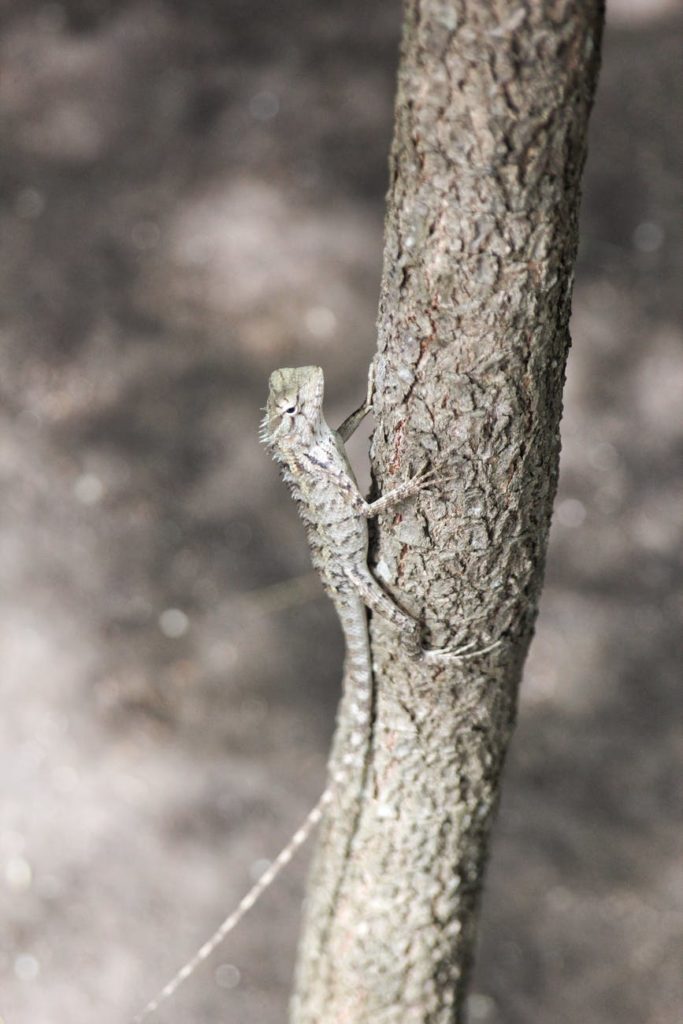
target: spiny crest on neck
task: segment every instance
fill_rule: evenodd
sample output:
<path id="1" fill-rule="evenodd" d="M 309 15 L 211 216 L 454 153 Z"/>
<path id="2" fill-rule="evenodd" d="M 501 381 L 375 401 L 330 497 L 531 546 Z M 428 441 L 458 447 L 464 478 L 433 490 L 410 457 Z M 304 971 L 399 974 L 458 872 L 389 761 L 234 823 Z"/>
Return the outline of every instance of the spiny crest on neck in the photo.
<path id="1" fill-rule="evenodd" d="M 321 425 L 324 382 L 322 369 L 315 365 L 295 368 L 282 368 L 274 371 L 269 378 L 269 393 L 260 430 L 260 440 L 277 454 L 279 448 L 285 449 L 298 442 L 305 443 L 311 439 Z"/>

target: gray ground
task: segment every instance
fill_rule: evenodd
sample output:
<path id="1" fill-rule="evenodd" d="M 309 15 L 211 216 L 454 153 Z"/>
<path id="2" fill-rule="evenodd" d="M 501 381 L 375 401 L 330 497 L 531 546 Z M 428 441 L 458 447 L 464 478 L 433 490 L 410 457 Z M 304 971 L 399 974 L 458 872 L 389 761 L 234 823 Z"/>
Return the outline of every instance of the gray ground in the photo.
<path id="1" fill-rule="evenodd" d="M 255 435 L 268 372 L 278 365 L 319 361 L 327 371 L 333 420 L 357 403 L 373 343 L 399 3 L 226 0 L 41 3 L 17 0 L 2 5 L 1 411 L 2 773 L 0 832 L 0 1021 L 12 1024 L 123 1024 L 209 932 L 304 815 L 321 789 L 340 676 L 341 642 L 332 612 L 309 577 L 306 547 L 291 504 Z M 528 666 L 487 888 L 471 1020 L 488 1024 L 679 1024 L 683 1015 L 683 920 L 681 666 L 683 466 L 683 122 L 683 20 L 672 3 L 614 0 L 587 173 L 564 432 L 563 468 L 540 624 Z M 160 1019 L 195 1024 L 273 1024 L 284 1021 L 306 857 L 302 857 Z"/>

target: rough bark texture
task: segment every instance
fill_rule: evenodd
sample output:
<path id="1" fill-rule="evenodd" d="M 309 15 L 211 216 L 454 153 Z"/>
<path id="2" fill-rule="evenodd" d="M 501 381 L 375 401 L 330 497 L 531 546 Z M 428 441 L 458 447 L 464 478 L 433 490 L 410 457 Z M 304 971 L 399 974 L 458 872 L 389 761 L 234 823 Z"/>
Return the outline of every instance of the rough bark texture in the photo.
<path id="1" fill-rule="evenodd" d="M 505 638 L 499 651 L 468 663 L 427 669 L 408 660 L 389 625 L 372 622 L 376 694 L 372 745 L 362 808 L 352 824 L 331 813 L 323 828 L 310 885 L 292 1016 L 293 1024 L 442 1024 L 461 1021 L 489 833 L 498 797 L 502 765 L 515 713 L 517 687 L 536 614 L 558 465 L 559 431 L 581 175 L 588 117 L 597 73 L 602 11 L 600 1 L 412 0 L 407 4 L 392 153 L 376 373 L 376 420 L 372 459 L 379 493 L 431 459 L 454 479 L 377 525 L 373 557 L 376 574 L 399 604 L 423 619 L 433 645 Z M 343 747 L 348 726 L 342 705 L 335 749 Z"/>

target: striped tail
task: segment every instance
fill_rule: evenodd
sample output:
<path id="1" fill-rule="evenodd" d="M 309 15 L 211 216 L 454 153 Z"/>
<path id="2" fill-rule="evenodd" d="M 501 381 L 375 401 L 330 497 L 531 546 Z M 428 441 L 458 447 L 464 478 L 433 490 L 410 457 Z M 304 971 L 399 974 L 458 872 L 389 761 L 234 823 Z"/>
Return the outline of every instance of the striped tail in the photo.
<path id="1" fill-rule="evenodd" d="M 133 1020 L 133 1024 L 139 1024 L 158 1009 L 163 1003 L 173 996 L 178 989 L 213 952 L 269 887 L 303 844 L 321 820 L 327 807 L 333 799 L 332 787 L 328 786 L 306 818 L 301 827 L 297 830 L 284 848 L 240 902 L 236 908 L 220 925 L 213 934 L 144 1008 Z"/>

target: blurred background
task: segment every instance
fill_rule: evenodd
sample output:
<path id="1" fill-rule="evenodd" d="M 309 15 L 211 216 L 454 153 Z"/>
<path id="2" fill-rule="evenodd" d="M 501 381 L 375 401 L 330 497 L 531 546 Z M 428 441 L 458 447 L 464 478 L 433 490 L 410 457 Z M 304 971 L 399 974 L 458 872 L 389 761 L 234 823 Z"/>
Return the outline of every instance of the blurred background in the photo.
<path id="1" fill-rule="evenodd" d="M 1 541 L 0 1022 L 13 1024 L 124 1024 L 209 934 L 298 824 L 321 791 L 341 672 L 342 643 L 333 614 L 309 572 L 306 545 L 294 509 L 256 435 L 268 374 L 276 366 L 316 362 L 327 372 L 329 418 L 339 420 L 362 399 L 373 343 L 401 6 L 352 0 L 193 0 L 75 0 L 69 3 L 5 0 L 0 9 L 2 153 L 0 411 Z M 681 668 L 683 468 L 683 14 L 675 1 L 612 0 L 587 168 L 563 441 L 563 464 L 539 627 L 527 668 L 484 902 L 479 959 L 469 1009 L 473 1024 L 680 1024 L 683 1011 L 683 918 Z M 159 1018 L 217 1024 L 280 1024 L 285 1018 L 308 850 Z M 354 450 L 362 467 L 367 445 L 361 437 Z"/>

